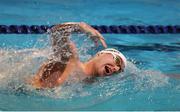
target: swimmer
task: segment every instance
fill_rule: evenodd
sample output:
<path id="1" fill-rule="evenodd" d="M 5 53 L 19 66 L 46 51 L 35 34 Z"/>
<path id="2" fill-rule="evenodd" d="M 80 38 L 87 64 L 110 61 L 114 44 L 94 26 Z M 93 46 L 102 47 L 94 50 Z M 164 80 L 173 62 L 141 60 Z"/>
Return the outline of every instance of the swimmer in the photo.
<path id="1" fill-rule="evenodd" d="M 125 57 L 122 53 L 115 49 L 111 48 L 107 48 L 106 42 L 105 41 L 102 35 L 96 30 L 90 26 L 83 22 L 67 22 L 69 23 L 60 24 L 55 26 L 51 28 L 50 33 L 51 42 L 53 51 L 53 56 L 49 59 L 42 65 L 41 66 L 38 71 L 33 78 L 32 77 L 31 84 L 36 88 L 51 88 L 56 87 L 64 83 L 69 76 L 69 75 L 73 73 L 73 70 L 77 70 L 81 73 L 88 77 L 100 77 L 109 76 L 115 73 L 119 73 L 124 71 L 127 62 Z M 99 52 L 89 60 L 86 62 L 82 62 L 79 60 L 75 45 L 69 38 L 70 37 L 72 33 L 84 33 L 88 35 L 95 43 L 97 45 L 99 40 L 105 49 Z"/>

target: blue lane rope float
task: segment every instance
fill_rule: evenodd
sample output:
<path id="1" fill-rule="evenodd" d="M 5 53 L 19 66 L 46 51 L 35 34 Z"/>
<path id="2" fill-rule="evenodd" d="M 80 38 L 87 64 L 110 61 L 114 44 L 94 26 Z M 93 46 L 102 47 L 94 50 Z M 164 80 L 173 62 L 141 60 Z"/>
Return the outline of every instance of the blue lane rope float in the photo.
<path id="1" fill-rule="evenodd" d="M 110 25 L 109 26 L 103 25 L 92 25 L 93 28 L 97 29 L 100 33 L 111 34 L 145 34 L 180 34 L 180 25 L 145 25 Z M 46 33 L 48 29 L 55 25 L 0 25 L 0 34 L 41 34 Z"/>

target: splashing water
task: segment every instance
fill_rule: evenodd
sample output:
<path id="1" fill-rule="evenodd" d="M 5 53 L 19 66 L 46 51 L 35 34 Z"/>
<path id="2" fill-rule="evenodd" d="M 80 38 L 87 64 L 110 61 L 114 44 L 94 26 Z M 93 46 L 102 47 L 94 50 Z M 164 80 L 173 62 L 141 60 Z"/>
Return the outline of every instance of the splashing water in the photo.
<path id="1" fill-rule="evenodd" d="M 27 81 L 29 77 L 30 79 L 38 70 L 41 64 L 50 57 L 53 55 L 52 50 L 49 39 L 44 37 L 39 39 L 38 40 L 35 44 L 33 48 L 29 49 L 20 49 L 22 50 L 14 49 L 0 49 L 0 63 L 4 66 L 0 66 L 0 86 L 1 90 L 7 90 L 11 92 L 12 92 L 11 89 L 14 91 L 21 89 L 26 89 L 26 90 L 30 89 L 31 90 L 35 90 L 32 88 L 28 88 L 26 87 L 31 87 L 26 83 L 26 79 Z M 85 35 L 80 35 L 80 34 L 72 41 L 77 42 L 78 37 L 79 38 L 84 38 L 82 42 L 83 43 L 78 46 L 82 46 L 78 51 L 80 58 L 82 61 L 86 59 L 91 57 L 91 55 L 87 53 L 89 48 L 90 50 L 93 46 L 92 42 L 87 38 L 86 40 Z M 59 88 L 58 89 L 56 88 L 57 89 L 53 92 L 55 93 Z M 50 94 L 48 91 L 50 90 L 47 90 L 48 94 Z M 37 48 L 40 46 L 41 46 L 41 48 Z M 43 93 L 42 91 L 40 94 Z"/>
<path id="2" fill-rule="evenodd" d="M 20 50 L 14 49 L 10 49 L 6 50 L 4 49 L 0 49 L 0 64 L 1 62 L 0 71 L 0 88 L 1 92 L 5 92 L 6 94 L 25 95 L 33 97 L 33 96 L 37 97 L 37 96 L 45 98 L 61 99 L 61 101 L 65 103 L 69 100 L 77 101 L 79 102 L 72 102 L 68 104 L 71 109 L 78 108 L 83 108 L 103 102 L 107 100 L 116 95 L 128 94 L 132 94 L 141 91 L 145 91 L 147 90 L 165 86 L 169 84 L 169 78 L 164 75 L 160 72 L 157 71 L 143 70 L 138 69 L 132 62 L 128 62 L 128 66 L 125 71 L 125 72 L 112 76 L 94 79 L 94 83 L 87 84 L 81 81 L 72 83 L 69 81 L 61 86 L 51 89 L 37 90 L 32 87 L 25 81 L 34 75 L 37 71 L 42 63 L 50 56 L 52 51 L 49 42 L 49 38 L 40 38 L 36 43 L 33 48 Z M 88 59 L 93 55 L 89 53 L 89 50 L 94 49 L 94 44 L 87 38 L 83 35 L 78 34 L 71 38 L 77 44 L 78 51 L 81 61 L 84 61 Z M 41 48 L 36 47 L 43 43 L 44 43 Z M 88 104 L 84 104 L 85 101 L 89 102 Z"/>

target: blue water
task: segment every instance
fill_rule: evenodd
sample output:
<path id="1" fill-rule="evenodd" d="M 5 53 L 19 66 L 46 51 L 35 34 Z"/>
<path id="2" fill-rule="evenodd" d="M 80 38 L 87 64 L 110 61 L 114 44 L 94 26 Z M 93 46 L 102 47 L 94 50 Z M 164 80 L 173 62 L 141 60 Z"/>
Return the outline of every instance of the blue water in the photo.
<path id="1" fill-rule="evenodd" d="M 115 47 L 122 51 L 126 55 L 129 60 L 127 70 L 126 72 L 111 77 L 99 78 L 92 84 L 86 84 L 79 82 L 67 85 L 50 90 L 38 91 L 25 84 L 24 80 L 26 77 L 35 73 L 43 60 L 48 54 L 49 47 L 48 38 L 46 34 L 42 35 L 0 35 L 0 110 L 180 110 L 180 80 L 165 76 L 165 74 L 169 76 L 173 74 L 180 75 L 180 35 L 165 34 L 161 35 L 130 35 L 108 34 L 103 34 L 109 47 Z M 83 21 L 93 25 L 117 25 L 122 24 L 126 25 L 131 24 L 138 24 L 147 25 L 152 24 L 173 25 L 180 24 L 180 0 L 174 0 L 123 0 L 75 0 L 77 1 L 69 0 L 64 1 L 52 0 L 30 0 L 0 0 L 0 24 L 30 24 L 28 25 L 37 24 L 56 24 L 69 21 Z M 74 40 L 79 48 L 79 51 L 82 56 L 81 59 L 88 58 L 92 54 L 85 51 L 91 49 L 93 44 L 90 42 L 79 38 Z"/>

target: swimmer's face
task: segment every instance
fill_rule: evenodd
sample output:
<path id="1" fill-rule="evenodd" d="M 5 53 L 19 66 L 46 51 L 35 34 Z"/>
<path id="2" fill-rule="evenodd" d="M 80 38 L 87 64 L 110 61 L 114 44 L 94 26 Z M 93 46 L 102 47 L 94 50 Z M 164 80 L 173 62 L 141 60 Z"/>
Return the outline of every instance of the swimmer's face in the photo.
<path id="1" fill-rule="evenodd" d="M 121 64 L 121 62 L 117 62 L 114 58 L 112 54 L 110 54 L 104 53 L 106 54 L 102 54 L 96 55 L 95 59 L 96 57 L 95 65 L 97 76 L 109 76 L 113 74 L 114 73 L 120 72 L 121 70 L 121 68 L 119 64 Z M 121 59 L 118 60 L 121 61 Z"/>

